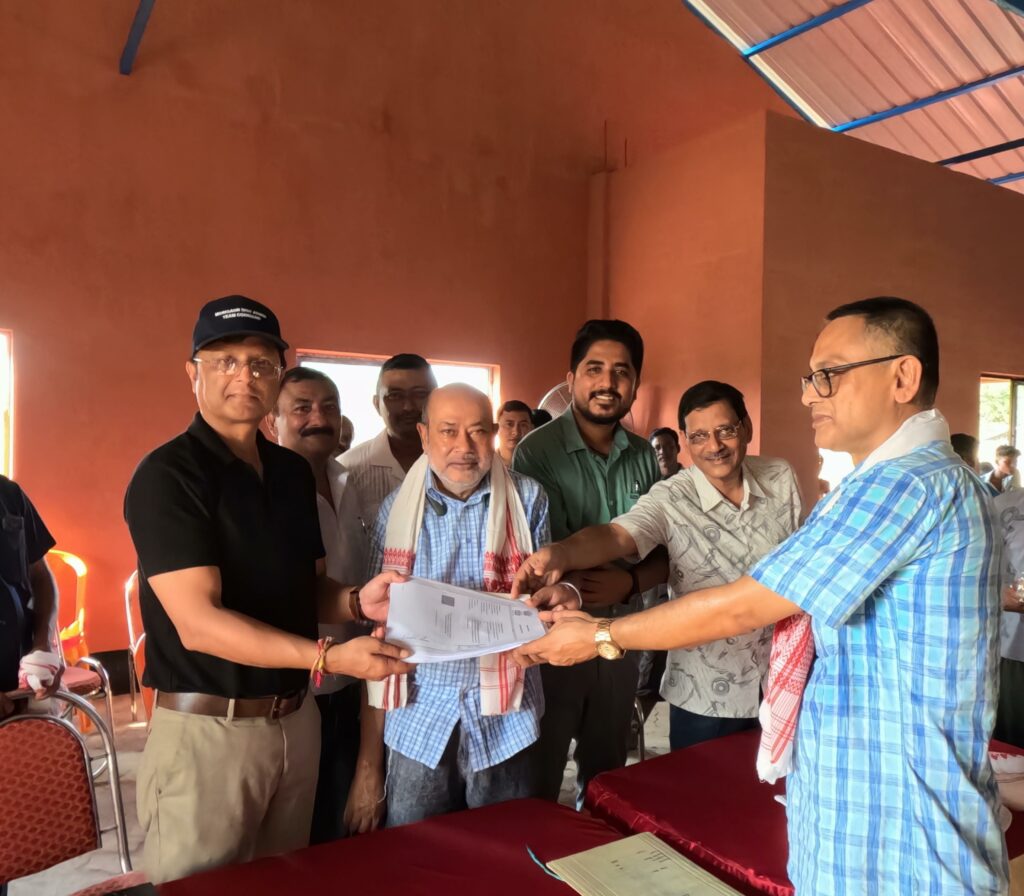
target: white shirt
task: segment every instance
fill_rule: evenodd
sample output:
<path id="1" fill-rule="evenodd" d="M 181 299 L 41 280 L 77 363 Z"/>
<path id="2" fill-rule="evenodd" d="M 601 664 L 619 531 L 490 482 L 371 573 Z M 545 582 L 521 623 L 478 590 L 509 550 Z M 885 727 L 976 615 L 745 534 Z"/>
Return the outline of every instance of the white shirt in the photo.
<path id="1" fill-rule="evenodd" d="M 337 458 L 349 474 L 349 485 L 356 490 L 363 510 L 366 514 L 364 521 L 367 530 L 372 529 L 380 506 L 388 495 L 403 484 L 405 472 L 392 453 L 386 429 L 373 438 L 354 447 Z"/>
<path id="2" fill-rule="evenodd" d="M 350 475 L 336 459 L 327 461 L 327 472 L 332 498 L 331 502 L 318 493 L 317 502 L 321 536 L 326 553 L 326 572 L 329 577 L 344 585 L 356 585 L 365 582 L 369 548 L 369 534 L 364 523 L 364 514 L 357 491 L 349 484 Z M 362 625 L 349 623 L 338 625 L 319 625 L 320 637 L 331 636 L 340 642 L 367 633 Z M 328 694 L 339 690 L 356 680 L 348 676 L 330 675 L 324 678 L 322 686 L 313 690 L 318 694 Z"/>
<path id="3" fill-rule="evenodd" d="M 1024 573 L 1024 489 L 1012 489 L 992 498 L 992 506 L 1001 526 L 1003 541 L 1003 556 L 1001 586 L 1009 586 L 1015 577 Z M 1001 617 L 1001 655 L 1005 658 L 1024 662 L 1024 628 L 1022 614 L 1010 611 L 1003 611 Z"/>
<path id="4" fill-rule="evenodd" d="M 646 557 L 657 545 L 666 545 L 669 553 L 669 589 L 673 597 L 684 597 L 688 593 L 733 582 L 799 527 L 801 500 L 796 478 L 785 460 L 748 456 L 743 463 L 743 499 L 739 508 L 734 507 L 694 465 L 654 485 L 630 511 L 611 521 L 625 529 L 636 543 L 639 558 Z M 673 705 L 700 715 L 728 718 L 757 717 L 762 679 L 767 673 L 773 627 L 768 627 L 694 648 L 670 650 L 660 694 Z"/>

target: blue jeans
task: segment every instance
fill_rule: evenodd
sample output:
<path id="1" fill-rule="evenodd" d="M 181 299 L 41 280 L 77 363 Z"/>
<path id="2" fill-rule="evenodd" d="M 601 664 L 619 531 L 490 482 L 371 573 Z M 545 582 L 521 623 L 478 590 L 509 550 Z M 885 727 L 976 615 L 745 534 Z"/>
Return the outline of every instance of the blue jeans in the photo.
<path id="1" fill-rule="evenodd" d="M 468 766 L 468 758 L 460 748 L 461 726 L 457 725 L 435 770 L 394 750 L 388 749 L 387 792 L 387 828 L 420 821 L 436 815 L 468 808 L 474 808 L 510 800 L 537 796 L 537 755 L 535 743 L 504 761 L 485 769 L 474 771 Z"/>
<path id="2" fill-rule="evenodd" d="M 759 723 L 757 718 L 724 718 L 699 715 L 670 704 L 670 730 L 669 734 L 670 748 L 674 750 L 685 748 L 702 742 L 738 732 L 758 727 Z"/>

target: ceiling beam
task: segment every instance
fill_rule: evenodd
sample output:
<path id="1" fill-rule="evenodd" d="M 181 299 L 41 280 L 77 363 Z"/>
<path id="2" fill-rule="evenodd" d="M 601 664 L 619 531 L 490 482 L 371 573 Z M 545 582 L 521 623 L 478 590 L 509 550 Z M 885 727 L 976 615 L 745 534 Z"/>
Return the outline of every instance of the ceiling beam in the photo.
<path id="1" fill-rule="evenodd" d="M 119 70 L 122 75 L 130 75 L 137 55 L 140 44 L 156 0 L 139 0 L 139 4 L 134 17 L 129 34 L 120 59 Z"/>
<path id="2" fill-rule="evenodd" d="M 1020 171 L 988 179 L 988 182 L 997 185 L 1001 185 L 1017 181 L 1024 180 L 1024 171 Z"/>
<path id="3" fill-rule="evenodd" d="M 822 26 L 833 20 L 845 15 L 870 3 L 873 0 L 847 0 L 847 2 L 841 3 L 824 12 L 764 40 L 741 51 L 746 58 L 760 54 L 789 40 Z"/>
<path id="4" fill-rule="evenodd" d="M 1024 74 L 1024 65 L 997 73 L 967 84 L 962 85 L 888 109 L 833 126 L 832 130 L 839 133 L 845 132 L 917 110 L 937 103 L 946 101 Z"/>
<path id="5" fill-rule="evenodd" d="M 1024 148 L 1024 137 L 999 144 L 986 147 L 942 160 L 936 163 L 943 166 L 949 166 L 961 164 L 1020 148 Z"/>

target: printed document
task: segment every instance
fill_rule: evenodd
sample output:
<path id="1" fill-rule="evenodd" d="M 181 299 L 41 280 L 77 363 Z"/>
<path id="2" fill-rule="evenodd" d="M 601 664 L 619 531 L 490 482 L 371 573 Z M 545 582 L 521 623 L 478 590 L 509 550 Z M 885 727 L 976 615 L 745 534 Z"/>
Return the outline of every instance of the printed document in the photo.
<path id="1" fill-rule="evenodd" d="M 407 648 L 413 652 L 406 662 L 427 663 L 477 657 L 509 650 L 543 636 L 546 630 L 536 610 L 506 596 L 484 593 L 412 576 L 408 582 L 390 585 L 390 604 L 385 636 L 387 641 Z"/>
<path id="2" fill-rule="evenodd" d="M 642 833 L 548 863 L 547 867 L 583 896 L 731 896 L 738 896 L 738 892 L 678 853 L 651 833 Z"/>

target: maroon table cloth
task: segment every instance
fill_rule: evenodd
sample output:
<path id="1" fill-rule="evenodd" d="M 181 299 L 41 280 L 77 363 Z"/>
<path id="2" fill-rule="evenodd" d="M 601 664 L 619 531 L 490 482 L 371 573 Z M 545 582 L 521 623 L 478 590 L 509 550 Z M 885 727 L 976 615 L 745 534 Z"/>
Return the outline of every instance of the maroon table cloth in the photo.
<path id="1" fill-rule="evenodd" d="M 567 896 L 568 886 L 545 873 L 527 854 L 527 844 L 544 863 L 619 839 L 621 835 L 603 822 L 556 804 L 538 800 L 522 800 L 446 815 L 415 824 L 343 840 L 245 864 L 224 867 L 158 886 L 161 896 L 281 896 L 286 893 L 313 896 L 339 892 L 377 896 L 452 896 L 485 893 L 489 896 Z"/>
<path id="2" fill-rule="evenodd" d="M 652 832 L 742 893 L 790 896 L 794 892 L 786 872 L 788 852 L 785 809 L 773 796 L 784 793 L 784 779 L 774 785 L 761 784 L 754 768 L 761 731 L 753 730 L 714 740 L 598 776 L 589 784 L 585 803 L 592 813 L 624 833 Z M 1024 812 L 1016 812 L 1006 836 L 1010 859 L 1024 853 Z M 1019 754 L 1024 751 L 993 740 L 991 750 Z"/>
<path id="3" fill-rule="evenodd" d="M 713 740 L 624 768 L 599 775 L 589 784 L 585 803 L 592 813 L 625 833 L 651 832 L 742 893 L 788 896 L 794 892 L 785 871 L 788 855 L 785 807 L 772 798 L 784 792 L 784 784 L 768 785 L 759 782 L 754 765 L 761 731 L 753 730 Z"/>

